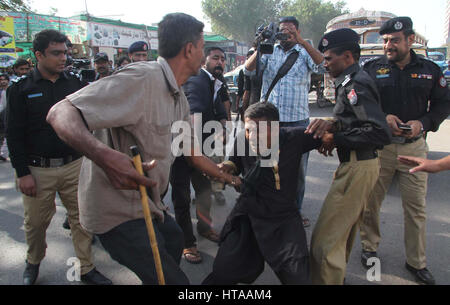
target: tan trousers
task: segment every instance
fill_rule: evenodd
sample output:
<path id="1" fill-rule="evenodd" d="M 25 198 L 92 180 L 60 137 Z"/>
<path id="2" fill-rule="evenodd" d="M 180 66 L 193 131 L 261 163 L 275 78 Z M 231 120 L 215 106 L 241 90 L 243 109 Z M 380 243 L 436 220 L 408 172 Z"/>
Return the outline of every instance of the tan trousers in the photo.
<path id="1" fill-rule="evenodd" d="M 426 219 L 426 203 L 425 199 L 427 190 L 427 182 L 428 174 L 423 172 L 418 172 L 413 174 L 409 173 L 410 166 L 405 165 L 397 161 L 397 155 L 404 155 L 426 158 L 428 147 L 424 139 L 420 139 L 415 142 L 408 144 L 392 144 L 384 147 L 380 154 L 380 161 L 381 167 L 380 176 L 371 195 L 370 195 L 367 208 L 364 215 L 360 233 L 362 245 L 362 249 L 366 251 L 376 251 L 379 245 L 381 237 L 379 225 L 379 215 L 382 202 L 388 190 L 394 176 L 398 177 L 399 186 L 401 194 L 404 213 L 404 238 L 406 253 L 406 260 L 408 264 L 417 269 L 421 269 L 426 267 L 425 243 Z"/>
<path id="2" fill-rule="evenodd" d="M 378 158 L 370 160 L 357 161 L 355 153 L 352 153 L 350 162 L 341 163 L 335 173 L 334 179 L 321 211 L 313 232 L 311 242 L 311 262 L 312 284 L 321 284 L 342 285 L 344 280 L 347 264 L 353 244 L 362 216 L 365 205 L 370 194 L 377 180 L 379 173 L 379 162 Z"/>
<path id="3" fill-rule="evenodd" d="M 84 230 L 79 223 L 79 215 L 77 195 L 78 184 L 78 180 L 82 159 L 81 158 L 62 167 L 54 168 L 29 167 L 36 182 L 37 192 L 37 197 L 31 197 L 23 195 L 24 213 L 24 223 L 26 239 L 28 246 L 27 257 L 27 261 L 32 264 L 39 264 L 45 255 L 47 246 L 46 241 L 46 231 L 56 211 L 55 200 L 56 193 L 58 193 L 65 208 L 66 208 L 71 230 L 72 239 L 76 255 L 80 261 L 81 267 L 81 274 L 85 274 L 94 268 L 91 259 L 91 251 L 92 235 Z"/>

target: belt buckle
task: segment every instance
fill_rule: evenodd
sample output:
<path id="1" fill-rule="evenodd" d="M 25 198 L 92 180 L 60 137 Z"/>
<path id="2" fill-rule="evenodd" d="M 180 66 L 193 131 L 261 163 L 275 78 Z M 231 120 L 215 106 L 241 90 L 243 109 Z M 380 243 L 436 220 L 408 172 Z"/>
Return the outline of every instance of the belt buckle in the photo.
<path id="1" fill-rule="evenodd" d="M 52 167 L 60 167 L 64 165 L 64 159 L 60 158 L 58 159 L 50 159 L 49 166 Z"/>

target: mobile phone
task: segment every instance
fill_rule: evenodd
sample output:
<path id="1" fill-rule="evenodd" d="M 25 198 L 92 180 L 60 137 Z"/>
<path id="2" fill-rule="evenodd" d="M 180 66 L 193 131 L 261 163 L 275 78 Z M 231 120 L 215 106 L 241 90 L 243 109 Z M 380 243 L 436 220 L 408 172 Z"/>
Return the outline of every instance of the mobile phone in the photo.
<path id="1" fill-rule="evenodd" d="M 398 128 L 404 131 L 412 131 L 412 127 L 410 125 L 402 124 L 398 124 Z"/>

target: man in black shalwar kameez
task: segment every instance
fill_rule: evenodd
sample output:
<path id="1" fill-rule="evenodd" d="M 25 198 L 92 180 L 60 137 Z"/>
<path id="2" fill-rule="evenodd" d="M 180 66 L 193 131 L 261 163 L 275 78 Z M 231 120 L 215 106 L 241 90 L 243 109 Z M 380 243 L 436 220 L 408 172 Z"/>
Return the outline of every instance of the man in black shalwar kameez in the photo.
<path id="1" fill-rule="evenodd" d="M 213 270 L 202 283 L 208 285 L 225 285 L 254 282 L 263 271 L 265 261 L 269 264 L 283 284 L 310 284 L 309 258 L 306 235 L 304 229 L 301 216 L 296 205 L 299 169 L 302 153 L 321 147 L 321 140 L 304 133 L 305 129 L 298 127 L 289 127 L 277 129 L 270 127 L 272 121 L 277 122 L 279 117 L 277 108 L 269 103 L 257 103 L 249 107 L 245 113 L 245 150 L 245 156 L 237 156 L 237 148 L 238 138 L 235 142 L 234 153 L 223 165 L 223 170 L 244 175 L 244 182 L 242 192 L 228 218 L 221 233 L 220 246 L 213 265 Z M 276 133 L 279 137 L 279 157 L 278 162 L 272 162 L 273 166 L 260 166 L 271 157 L 261 157 L 261 151 L 250 144 L 251 134 L 251 121 L 257 124 L 262 121 L 267 121 L 267 142 L 271 144 L 270 133 Z M 258 152 L 258 156 L 251 156 L 250 149 Z M 265 132 L 260 124 L 257 133 Z M 243 132 L 239 136 L 244 136 Z"/>

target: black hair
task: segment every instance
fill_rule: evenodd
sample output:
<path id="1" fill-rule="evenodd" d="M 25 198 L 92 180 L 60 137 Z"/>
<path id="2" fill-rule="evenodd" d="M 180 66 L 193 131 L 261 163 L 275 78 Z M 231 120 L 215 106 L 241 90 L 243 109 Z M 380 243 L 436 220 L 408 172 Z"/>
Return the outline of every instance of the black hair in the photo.
<path id="1" fill-rule="evenodd" d="M 120 57 L 117 63 L 118 66 L 121 66 L 124 61 L 129 61 L 127 62 L 131 63 L 131 59 L 130 58 L 126 56 L 121 56 L 123 57 Z"/>
<path id="2" fill-rule="evenodd" d="M 178 55 L 185 45 L 190 42 L 196 45 L 202 36 L 204 24 L 191 16 L 183 13 L 172 13 L 165 16 L 158 26 L 158 52 L 160 56 L 166 59 L 172 58 Z"/>
<path id="3" fill-rule="evenodd" d="M 279 121 L 279 112 L 277 108 L 272 104 L 267 102 L 259 102 L 249 106 L 246 110 L 244 114 L 244 118 L 255 119 L 259 119 L 264 118 L 269 121 Z"/>
<path id="4" fill-rule="evenodd" d="M 38 51 L 44 54 L 50 43 L 54 42 L 61 43 L 67 43 L 68 38 L 67 37 L 67 36 L 58 31 L 50 29 L 47 29 L 37 33 L 33 41 L 33 52 L 35 53 Z"/>
<path id="5" fill-rule="evenodd" d="M 17 59 L 13 66 L 13 69 L 15 69 L 21 66 L 26 65 L 30 66 L 30 63 L 26 60 L 22 58 L 18 58 L 20 59 Z"/>
<path id="6" fill-rule="evenodd" d="M 215 46 L 214 46 L 207 48 L 205 51 L 205 57 L 208 57 L 212 51 L 218 50 L 222 52 L 225 56 L 225 52 L 222 48 Z"/>
<path id="7" fill-rule="evenodd" d="M 69 48 L 73 47 L 73 45 L 71 41 L 69 41 L 71 40 L 67 38 L 66 42 L 66 46 Z"/>
<path id="8" fill-rule="evenodd" d="M 2 73 L 1 72 L 0 77 L 5 77 L 9 82 L 10 78 L 9 75 L 6 73 Z"/>
<path id="9" fill-rule="evenodd" d="M 288 16 L 286 17 L 281 17 L 279 23 L 279 24 L 284 23 L 290 23 L 294 24 L 295 27 L 298 31 L 299 27 L 299 23 L 297 19 L 293 16 Z"/>
<path id="10" fill-rule="evenodd" d="M 358 44 L 354 43 L 356 44 L 351 44 L 344 46 L 340 46 L 335 48 L 331 48 L 330 51 L 331 52 L 337 55 L 341 55 L 346 51 L 350 51 L 355 62 L 359 62 L 361 49 L 360 48 L 359 44 Z"/>

